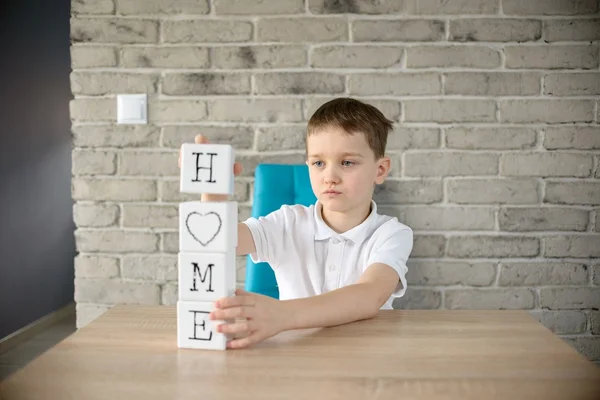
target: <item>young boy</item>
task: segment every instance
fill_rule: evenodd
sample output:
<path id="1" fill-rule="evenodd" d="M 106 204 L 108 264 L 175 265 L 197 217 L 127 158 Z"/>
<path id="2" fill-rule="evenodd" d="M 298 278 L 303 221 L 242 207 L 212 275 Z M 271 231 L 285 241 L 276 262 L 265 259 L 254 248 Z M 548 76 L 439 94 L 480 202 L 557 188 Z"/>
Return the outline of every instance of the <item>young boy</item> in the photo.
<path id="1" fill-rule="evenodd" d="M 248 219 L 238 225 L 237 255 L 250 255 L 255 262 L 268 262 L 274 270 L 280 293 L 280 300 L 238 289 L 235 296 L 218 300 L 211 315 L 214 320 L 243 318 L 232 323 L 223 323 L 218 328 L 220 332 L 245 336 L 229 341 L 228 348 L 245 347 L 286 330 L 331 326 L 374 317 L 380 309 L 391 309 L 393 299 L 404 295 L 406 288 L 406 263 L 413 246 L 412 230 L 393 217 L 377 214 L 377 204 L 372 200 L 375 185 L 383 183 L 390 170 L 390 160 L 384 153 L 388 134 L 393 125 L 377 108 L 349 98 L 338 98 L 322 105 L 312 116 L 308 124 L 306 146 L 311 186 L 318 201 L 309 207 L 297 205 L 284 206 L 264 217 Z M 201 201 L 224 201 L 228 196 L 204 194 Z M 240 163 L 234 163 L 234 175 L 241 173 Z M 195 138 L 195 143 L 207 143 L 206 139 L 199 135 Z"/>

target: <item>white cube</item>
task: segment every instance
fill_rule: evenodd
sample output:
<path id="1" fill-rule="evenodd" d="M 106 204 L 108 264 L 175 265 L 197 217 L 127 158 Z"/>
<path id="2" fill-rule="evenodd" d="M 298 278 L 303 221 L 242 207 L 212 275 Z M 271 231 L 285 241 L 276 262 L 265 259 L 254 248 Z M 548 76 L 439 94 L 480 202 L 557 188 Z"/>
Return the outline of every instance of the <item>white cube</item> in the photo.
<path id="1" fill-rule="evenodd" d="M 209 319 L 209 314 L 213 309 L 212 303 L 208 302 L 188 302 L 178 301 L 177 306 L 177 340 L 179 348 L 202 349 L 225 350 L 228 338 L 225 334 L 217 332 L 217 326 L 223 323 L 223 321 L 213 321 Z"/>
<path id="2" fill-rule="evenodd" d="M 179 207 L 179 228 L 180 252 L 195 252 L 224 253 L 236 250 L 237 244 L 237 228 L 238 224 L 237 211 L 237 202 L 182 202 Z"/>
<path id="3" fill-rule="evenodd" d="M 226 297 L 233 296 L 235 292 L 236 257 L 234 251 L 226 253 L 179 253 L 178 262 L 178 288 L 180 301 L 215 301 L 221 298 Z"/>
<path id="4" fill-rule="evenodd" d="M 180 191 L 186 193 L 203 193 L 232 195 L 234 192 L 234 179 L 233 166 L 235 158 L 234 150 L 231 145 L 201 144 L 183 144 L 181 151 Z"/>

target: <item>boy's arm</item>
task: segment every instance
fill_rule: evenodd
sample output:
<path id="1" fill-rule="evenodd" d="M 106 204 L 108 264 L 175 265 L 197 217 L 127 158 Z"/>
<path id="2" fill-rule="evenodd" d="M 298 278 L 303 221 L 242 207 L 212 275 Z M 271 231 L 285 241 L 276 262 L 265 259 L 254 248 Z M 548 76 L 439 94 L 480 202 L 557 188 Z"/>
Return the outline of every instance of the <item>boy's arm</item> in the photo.
<path id="1" fill-rule="evenodd" d="M 254 241 L 250 230 L 245 223 L 238 223 L 238 243 L 236 249 L 236 255 L 239 256 L 255 253 L 256 249 Z"/>
<path id="2" fill-rule="evenodd" d="M 378 312 L 380 308 L 389 298 L 396 288 L 399 281 L 398 273 L 391 267 L 382 263 L 374 263 L 367 268 L 357 283 L 319 295 L 307 298 L 282 301 L 282 306 L 286 308 L 290 319 L 287 323 L 286 329 L 298 329 L 333 326 L 374 317 Z"/>

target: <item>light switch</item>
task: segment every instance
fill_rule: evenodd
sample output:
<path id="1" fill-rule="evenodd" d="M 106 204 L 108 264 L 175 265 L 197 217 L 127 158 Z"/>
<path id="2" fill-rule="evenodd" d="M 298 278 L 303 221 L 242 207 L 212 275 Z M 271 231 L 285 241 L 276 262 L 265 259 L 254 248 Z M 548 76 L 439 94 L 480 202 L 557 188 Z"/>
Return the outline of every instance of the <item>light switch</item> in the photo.
<path id="1" fill-rule="evenodd" d="M 117 100 L 117 120 L 118 124 L 147 124 L 147 94 L 125 94 L 123 95 L 118 95 Z"/>

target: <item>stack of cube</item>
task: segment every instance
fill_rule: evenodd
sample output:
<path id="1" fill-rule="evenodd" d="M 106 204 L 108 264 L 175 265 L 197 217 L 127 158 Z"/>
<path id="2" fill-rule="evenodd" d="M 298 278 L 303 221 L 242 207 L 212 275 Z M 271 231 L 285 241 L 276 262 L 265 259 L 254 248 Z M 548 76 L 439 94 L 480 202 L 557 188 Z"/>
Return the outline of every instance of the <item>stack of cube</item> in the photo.
<path id="1" fill-rule="evenodd" d="M 233 296 L 235 292 L 238 207 L 235 201 L 204 202 L 197 201 L 181 202 L 179 209 L 178 297 L 177 308 L 178 348 L 209 349 L 225 350 L 228 337 L 216 331 L 216 326 L 224 321 L 211 321 L 208 314 L 214 309 L 214 302 L 223 297 Z M 233 148 L 229 145 L 199 144 L 183 144 L 181 152 L 181 164 L 180 189 L 181 193 L 233 195 L 234 190 L 234 180 L 233 165 L 235 157 Z"/>

